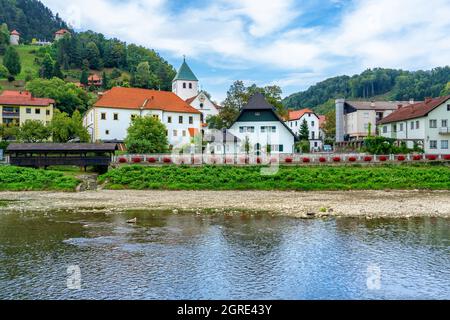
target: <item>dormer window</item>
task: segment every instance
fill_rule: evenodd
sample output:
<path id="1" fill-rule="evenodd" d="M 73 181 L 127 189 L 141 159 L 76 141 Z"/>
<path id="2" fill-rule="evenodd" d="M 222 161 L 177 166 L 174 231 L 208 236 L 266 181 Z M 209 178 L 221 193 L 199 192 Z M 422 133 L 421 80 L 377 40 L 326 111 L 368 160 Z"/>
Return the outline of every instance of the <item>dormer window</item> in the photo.
<path id="1" fill-rule="evenodd" d="M 183 89 L 186 89 L 186 83 L 183 83 Z"/>

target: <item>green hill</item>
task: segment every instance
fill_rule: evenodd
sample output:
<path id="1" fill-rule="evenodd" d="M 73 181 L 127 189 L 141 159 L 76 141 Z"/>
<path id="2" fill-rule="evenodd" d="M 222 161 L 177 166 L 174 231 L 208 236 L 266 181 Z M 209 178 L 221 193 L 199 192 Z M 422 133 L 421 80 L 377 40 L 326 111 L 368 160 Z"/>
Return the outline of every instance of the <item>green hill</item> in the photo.
<path id="1" fill-rule="evenodd" d="M 446 93 L 446 87 L 450 80 L 450 66 L 440 67 L 427 71 L 417 71 L 413 72 L 400 70 L 379 68 L 367 70 L 358 75 L 351 76 L 342 76 L 331 78 L 312 86 L 308 90 L 293 94 L 283 100 L 283 105 L 290 109 L 311 108 L 321 113 L 325 113 L 333 108 L 332 100 L 339 98 L 388 100 L 407 100 L 411 99 L 422 100 L 427 97 L 436 97 Z"/>

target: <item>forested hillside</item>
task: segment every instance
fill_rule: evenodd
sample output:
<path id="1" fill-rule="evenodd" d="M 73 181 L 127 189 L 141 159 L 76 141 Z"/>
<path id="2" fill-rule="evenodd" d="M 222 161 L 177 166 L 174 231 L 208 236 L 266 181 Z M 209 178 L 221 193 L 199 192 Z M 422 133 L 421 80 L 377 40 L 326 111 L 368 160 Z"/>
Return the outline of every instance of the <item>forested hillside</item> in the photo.
<path id="1" fill-rule="evenodd" d="M 10 30 L 18 30 L 21 34 L 22 41 L 26 42 L 30 42 L 33 38 L 40 39 L 52 40 L 56 31 L 63 28 L 70 29 L 67 25 L 57 14 L 55 15 L 45 6 L 40 1 L 32 0 L 0 0 L 0 24 L 5 23 L 7 24 Z"/>
<path id="2" fill-rule="evenodd" d="M 400 70 L 376 68 L 367 70 L 359 75 L 349 76 L 342 76 L 331 78 L 312 86 L 307 91 L 296 93 L 284 99 L 283 103 L 286 108 L 298 109 L 306 107 L 318 109 L 322 112 L 326 112 L 329 107 L 324 106 L 330 99 L 343 98 L 369 99 L 374 98 L 388 100 L 407 100 L 411 99 L 422 100 L 426 97 L 436 97 L 447 93 L 447 85 L 450 81 L 450 66 L 440 67 L 427 71 L 419 71 L 413 72 Z"/>

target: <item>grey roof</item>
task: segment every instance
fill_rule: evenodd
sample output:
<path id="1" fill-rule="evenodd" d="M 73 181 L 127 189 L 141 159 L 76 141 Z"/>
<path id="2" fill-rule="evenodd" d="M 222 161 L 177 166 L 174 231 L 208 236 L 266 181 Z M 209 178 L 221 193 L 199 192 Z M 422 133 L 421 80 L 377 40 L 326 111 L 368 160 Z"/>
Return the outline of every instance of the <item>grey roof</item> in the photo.
<path id="1" fill-rule="evenodd" d="M 410 104 L 410 102 L 408 101 L 345 101 L 346 104 L 355 109 L 360 110 L 397 110 L 399 106 L 399 105 L 406 106 Z"/>
<path id="2" fill-rule="evenodd" d="M 84 152 L 113 152 L 117 149 L 117 145 L 112 143 L 111 144 L 105 143 L 100 144 L 78 143 L 14 143 L 9 145 L 6 151 L 9 152 L 65 152 L 69 153 Z"/>
<path id="3" fill-rule="evenodd" d="M 267 102 L 263 94 L 259 93 L 256 93 L 252 96 L 251 96 L 248 102 L 243 108 L 243 110 L 274 110 L 274 107 Z"/>
<path id="4" fill-rule="evenodd" d="M 218 130 L 214 130 L 213 132 L 206 133 L 204 136 L 204 140 L 211 143 L 214 142 L 219 143 L 234 142 L 238 142 L 242 139 L 240 139 L 231 133 L 227 130 L 225 132 L 225 140 L 224 137 L 224 133 Z"/>

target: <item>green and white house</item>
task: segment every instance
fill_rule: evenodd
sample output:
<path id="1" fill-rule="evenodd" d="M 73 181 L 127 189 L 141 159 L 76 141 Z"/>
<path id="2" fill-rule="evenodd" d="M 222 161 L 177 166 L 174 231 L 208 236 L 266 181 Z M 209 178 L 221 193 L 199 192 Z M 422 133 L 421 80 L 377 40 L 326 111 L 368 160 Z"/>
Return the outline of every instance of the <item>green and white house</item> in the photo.
<path id="1" fill-rule="evenodd" d="M 274 107 L 267 102 L 262 94 L 258 93 L 251 97 L 247 105 L 243 107 L 238 117 L 229 130 L 231 134 L 235 135 L 240 141 L 240 154 L 249 151 L 250 154 L 259 155 L 269 152 L 273 154 L 290 154 L 294 153 L 297 137 L 276 112 Z"/>

